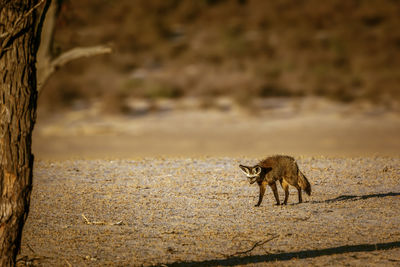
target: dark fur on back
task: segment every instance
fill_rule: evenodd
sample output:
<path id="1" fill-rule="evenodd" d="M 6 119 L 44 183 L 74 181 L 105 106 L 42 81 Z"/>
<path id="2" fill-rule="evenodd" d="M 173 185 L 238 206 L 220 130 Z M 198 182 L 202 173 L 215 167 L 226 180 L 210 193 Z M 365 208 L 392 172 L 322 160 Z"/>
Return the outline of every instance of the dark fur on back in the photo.
<path id="1" fill-rule="evenodd" d="M 264 179 L 269 183 L 280 180 L 283 178 L 290 184 L 297 183 L 298 166 L 293 157 L 281 155 L 275 155 L 277 156 L 272 156 L 260 161 L 258 165 L 264 168 L 272 168 L 266 175 Z"/>

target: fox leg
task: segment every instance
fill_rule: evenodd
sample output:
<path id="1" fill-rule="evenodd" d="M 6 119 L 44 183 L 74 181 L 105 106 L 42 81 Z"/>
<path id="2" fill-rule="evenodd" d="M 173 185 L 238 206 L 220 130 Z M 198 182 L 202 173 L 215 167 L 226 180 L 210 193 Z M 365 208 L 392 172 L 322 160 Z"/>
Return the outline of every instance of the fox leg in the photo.
<path id="1" fill-rule="evenodd" d="M 285 194 L 285 198 L 283 204 L 284 205 L 286 205 L 288 200 L 289 194 L 289 185 L 284 179 L 282 182 L 281 180 L 281 185 L 284 190 Z"/>
<path id="2" fill-rule="evenodd" d="M 271 188 L 275 197 L 277 203 L 276 204 L 276 205 L 280 205 L 279 197 L 276 184 L 275 182 L 271 183 L 269 185 Z"/>
<path id="3" fill-rule="evenodd" d="M 255 205 L 256 207 L 260 206 L 261 203 L 264 195 L 265 193 L 266 186 L 265 183 L 261 183 L 260 185 L 259 183 L 259 190 L 260 188 L 259 197 L 258 203 Z"/>
<path id="4" fill-rule="evenodd" d="M 299 185 L 295 185 L 295 186 L 298 191 L 298 195 L 299 203 L 302 203 L 302 191 L 300 186 Z"/>
<path id="5" fill-rule="evenodd" d="M 292 175 L 291 176 L 287 176 L 284 181 L 289 185 L 289 184 L 293 186 L 297 189 L 298 193 L 299 204 L 300 203 L 302 203 L 302 190 L 298 182 L 298 178 Z M 285 193 L 286 195 L 286 190 Z"/>

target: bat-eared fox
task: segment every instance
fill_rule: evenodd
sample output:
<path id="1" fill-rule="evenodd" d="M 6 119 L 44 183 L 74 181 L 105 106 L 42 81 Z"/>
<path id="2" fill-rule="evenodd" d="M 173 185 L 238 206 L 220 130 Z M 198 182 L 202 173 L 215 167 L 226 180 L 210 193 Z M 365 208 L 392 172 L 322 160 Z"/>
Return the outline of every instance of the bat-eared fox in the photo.
<path id="1" fill-rule="evenodd" d="M 276 181 L 279 181 L 285 193 L 285 198 L 283 204 L 286 205 L 289 197 L 289 185 L 293 186 L 297 189 L 299 202 L 300 204 L 302 201 L 302 188 L 309 196 L 311 193 L 311 186 L 309 182 L 302 172 L 300 171 L 296 162 L 292 157 L 280 155 L 269 157 L 261 161 L 256 165 L 251 167 L 249 166 L 238 165 L 246 175 L 251 185 L 257 181 L 260 190 L 258 203 L 254 206 L 260 206 L 266 189 L 266 185 L 270 186 L 274 194 L 276 201 L 276 205 L 280 205 L 279 196 L 277 190 Z"/>

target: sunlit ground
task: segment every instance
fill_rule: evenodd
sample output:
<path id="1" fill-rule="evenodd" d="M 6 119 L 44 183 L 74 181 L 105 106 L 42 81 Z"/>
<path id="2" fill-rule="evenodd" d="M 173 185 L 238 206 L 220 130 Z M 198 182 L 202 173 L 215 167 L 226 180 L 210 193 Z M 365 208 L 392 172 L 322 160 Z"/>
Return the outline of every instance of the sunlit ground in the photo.
<path id="1" fill-rule="evenodd" d="M 381 107 L 356 104 L 344 104 L 316 98 L 297 99 L 279 99 L 265 100 L 264 107 L 255 112 L 250 108 L 243 108 L 227 101 L 223 106 L 206 109 L 202 109 L 187 107 L 183 109 L 179 103 L 169 103 L 159 110 L 137 115 L 104 116 L 94 108 L 71 111 L 43 119 L 39 116 L 34 134 L 33 147 L 37 158 L 42 159 L 99 158 L 126 158 L 172 156 L 262 156 L 280 153 L 315 156 L 319 155 L 332 156 L 399 155 L 400 147 L 400 115 L 392 111 L 388 111 Z"/>

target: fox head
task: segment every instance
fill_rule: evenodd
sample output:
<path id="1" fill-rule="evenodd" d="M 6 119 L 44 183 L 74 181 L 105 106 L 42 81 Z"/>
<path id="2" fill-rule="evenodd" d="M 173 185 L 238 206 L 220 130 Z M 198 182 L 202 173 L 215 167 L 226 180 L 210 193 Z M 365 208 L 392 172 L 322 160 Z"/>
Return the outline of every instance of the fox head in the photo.
<path id="1" fill-rule="evenodd" d="M 261 178 L 260 176 L 262 171 L 262 167 L 258 165 L 252 167 L 241 165 L 239 165 L 240 168 L 247 177 L 250 184 L 252 184 Z"/>
<path id="2" fill-rule="evenodd" d="M 264 180 L 265 175 L 272 169 L 270 168 L 266 168 L 259 166 L 261 165 L 256 165 L 251 167 L 249 166 L 239 165 L 240 168 L 247 177 L 250 184 L 252 184 L 258 181 L 260 182 Z"/>

